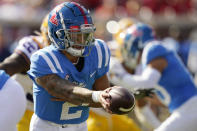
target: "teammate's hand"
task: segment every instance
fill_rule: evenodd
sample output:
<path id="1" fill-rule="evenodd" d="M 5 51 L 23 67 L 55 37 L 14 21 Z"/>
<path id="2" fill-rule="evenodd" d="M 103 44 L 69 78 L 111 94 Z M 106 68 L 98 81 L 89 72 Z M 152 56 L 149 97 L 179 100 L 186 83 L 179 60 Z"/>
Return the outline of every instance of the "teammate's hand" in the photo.
<path id="1" fill-rule="evenodd" d="M 152 88 L 150 89 L 140 89 L 136 90 L 134 94 L 136 99 L 141 99 L 145 97 L 153 97 L 154 91 L 154 89 Z"/>

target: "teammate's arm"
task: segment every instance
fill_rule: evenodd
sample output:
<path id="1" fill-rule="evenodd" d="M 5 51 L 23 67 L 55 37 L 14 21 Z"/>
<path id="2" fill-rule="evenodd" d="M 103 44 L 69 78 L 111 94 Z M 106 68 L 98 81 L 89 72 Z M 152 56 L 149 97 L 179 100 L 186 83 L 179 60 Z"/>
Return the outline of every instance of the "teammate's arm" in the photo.
<path id="1" fill-rule="evenodd" d="M 145 88 L 152 88 L 157 84 L 160 79 L 161 75 L 163 71 L 167 66 L 167 62 L 165 58 L 155 58 L 157 59 L 153 59 L 147 66 L 144 70 L 142 74 L 143 75 L 134 75 L 130 77 L 126 76 L 123 78 L 124 82 L 130 83 L 131 87 L 143 88 L 147 89 Z"/>
<path id="2" fill-rule="evenodd" d="M 84 88 L 78 86 L 72 83 L 67 80 L 63 79 L 55 74 L 51 74 L 49 75 L 44 76 L 37 78 L 36 77 L 36 82 L 48 91 L 49 94 L 62 101 L 66 101 L 76 105 L 80 105 L 87 104 L 92 107 L 101 107 L 101 103 L 106 103 L 103 105 L 108 105 L 106 101 L 103 99 L 109 97 L 109 95 L 105 92 L 107 91 L 102 91 L 102 93 L 100 95 L 99 102 L 94 102 L 92 98 L 92 94 L 94 91 Z M 100 78 L 94 83 L 97 85 L 99 81 L 102 82 L 100 81 L 104 78 Z M 107 87 L 106 85 L 105 87 Z"/>
<path id="3" fill-rule="evenodd" d="M 29 62 L 20 54 L 14 52 L 13 54 L 8 57 L 1 63 L 0 64 L 0 69 L 5 70 L 6 73 L 10 75 L 12 75 L 16 73 L 23 72 L 25 72 L 29 70 L 30 66 Z"/>
<path id="4" fill-rule="evenodd" d="M 136 89 L 144 88 L 142 89 L 149 89 L 154 87 L 158 82 L 159 81 L 163 71 L 167 66 L 168 64 L 165 58 L 160 57 L 160 58 L 153 59 L 153 60 L 149 62 L 149 63 L 141 75 L 133 75 L 126 73 L 125 75 L 124 71 L 122 74 L 117 71 L 115 71 L 115 73 L 119 73 L 115 75 L 121 77 L 119 78 L 121 83 L 124 83 L 124 87 L 125 87 L 133 91 L 134 87 Z"/>

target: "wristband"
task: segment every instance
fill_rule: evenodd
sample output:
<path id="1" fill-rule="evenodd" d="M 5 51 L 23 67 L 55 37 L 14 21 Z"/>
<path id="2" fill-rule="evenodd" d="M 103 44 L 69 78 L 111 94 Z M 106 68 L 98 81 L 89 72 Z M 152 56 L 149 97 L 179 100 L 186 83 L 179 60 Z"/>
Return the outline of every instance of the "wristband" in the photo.
<path id="1" fill-rule="evenodd" d="M 100 95 L 102 91 L 93 91 L 92 96 L 92 100 L 97 103 L 99 102 Z"/>

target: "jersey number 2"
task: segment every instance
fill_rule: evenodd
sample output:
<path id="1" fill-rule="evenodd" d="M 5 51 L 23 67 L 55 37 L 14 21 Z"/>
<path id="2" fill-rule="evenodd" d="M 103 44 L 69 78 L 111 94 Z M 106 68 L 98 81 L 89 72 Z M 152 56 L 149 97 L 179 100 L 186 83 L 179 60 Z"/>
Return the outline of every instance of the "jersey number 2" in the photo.
<path id="1" fill-rule="evenodd" d="M 63 104 L 62 107 L 62 111 L 60 120 L 67 120 L 71 119 L 80 118 L 82 113 L 82 110 L 77 111 L 73 113 L 69 113 L 69 109 L 72 107 L 76 107 L 78 106 L 67 102 Z"/>

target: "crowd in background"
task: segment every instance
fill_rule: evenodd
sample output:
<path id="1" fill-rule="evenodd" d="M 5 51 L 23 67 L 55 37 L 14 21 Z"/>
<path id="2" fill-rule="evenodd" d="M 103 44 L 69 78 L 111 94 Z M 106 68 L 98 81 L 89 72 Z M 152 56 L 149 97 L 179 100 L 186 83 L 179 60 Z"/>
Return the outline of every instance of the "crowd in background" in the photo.
<path id="1" fill-rule="evenodd" d="M 190 33 L 194 30 L 197 24 L 197 18 L 193 16 L 195 16 L 197 9 L 197 2 L 194 0 L 130 0 L 96 0 L 98 1 L 90 0 L 72 0 L 80 3 L 91 11 L 97 29 L 95 33 L 96 37 L 108 41 L 112 39 L 112 35 L 106 30 L 106 25 L 109 21 L 113 20 L 117 21 L 124 17 L 128 17 L 136 18 L 146 23 L 150 24 L 155 28 L 156 32 L 158 38 L 163 38 L 167 36 L 170 36 L 176 39 L 181 43 L 189 38 Z M 0 51 L 1 61 L 11 53 L 10 48 L 13 44 L 17 40 L 26 35 L 32 34 L 35 30 L 39 30 L 39 28 L 42 18 L 46 15 L 48 11 L 56 5 L 67 0 L 0 0 Z"/>

